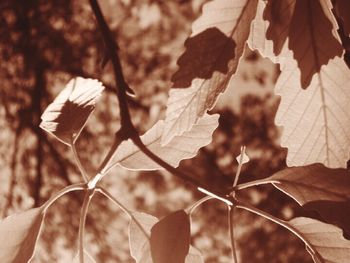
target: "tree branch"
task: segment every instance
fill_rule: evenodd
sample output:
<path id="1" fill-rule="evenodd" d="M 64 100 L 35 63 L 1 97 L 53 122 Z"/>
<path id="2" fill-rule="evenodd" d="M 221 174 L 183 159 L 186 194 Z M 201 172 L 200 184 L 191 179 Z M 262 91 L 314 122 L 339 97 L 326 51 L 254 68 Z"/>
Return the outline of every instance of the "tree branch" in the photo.
<path id="1" fill-rule="evenodd" d="M 95 16 L 106 46 L 108 54 L 112 63 L 115 79 L 117 86 L 116 91 L 119 103 L 121 123 L 121 127 L 117 134 L 118 134 L 117 141 L 122 140 L 131 139 L 134 143 L 144 154 L 174 175 L 193 185 L 198 189 L 200 187 L 221 197 L 224 199 L 230 200 L 233 199 L 225 194 L 220 193 L 208 186 L 205 186 L 197 180 L 187 174 L 176 169 L 164 161 L 152 152 L 144 145 L 131 121 L 127 103 L 127 91 L 131 91 L 125 80 L 122 69 L 120 59 L 118 53 L 118 47 L 105 20 L 98 3 L 97 0 L 89 0 L 90 4 Z M 102 172 L 109 162 L 108 158 L 111 154 L 108 154 L 98 172 Z M 113 145 L 109 153 L 113 152 L 118 148 L 119 143 Z M 229 201 L 227 202 L 231 203 L 233 202 Z"/>

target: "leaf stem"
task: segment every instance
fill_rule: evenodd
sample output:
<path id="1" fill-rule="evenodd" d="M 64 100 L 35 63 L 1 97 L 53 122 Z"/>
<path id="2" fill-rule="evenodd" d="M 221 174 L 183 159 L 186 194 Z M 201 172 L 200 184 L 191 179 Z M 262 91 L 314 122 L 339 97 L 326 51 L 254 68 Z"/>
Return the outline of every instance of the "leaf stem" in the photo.
<path id="1" fill-rule="evenodd" d="M 215 197 L 210 196 L 206 196 L 197 201 L 185 210 L 187 214 L 191 215 L 195 210 L 196 209 L 205 202 L 212 199 L 215 199 Z"/>
<path id="2" fill-rule="evenodd" d="M 240 156 L 239 163 L 235 176 L 233 186 L 234 188 L 237 185 L 239 178 L 242 166 L 243 166 L 243 159 L 245 154 L 246 146 L 242 146 Z"/>
<path id="3" fill-rule="evenodd" d="M 84 182 L 88 182 L 89 178 L 81 162 L 78 154 L 74 143 L 72 141 L 70 145 L 73 153 L 74 158 L 79 170 L 83 177 L 84 181 Z"/>
<path id="4" fill-rule="evenodd" d="M 276 180 L 271 180 L 267 178 L 264 179 L 261 179 L 248 182 L 247 183 L 239 184 L 235 186 L 230 190 L 235 191 L 236 191 L 252 187 L 260 185 L 278 183 L 280 182 Z"/>
<path id="5" fill-rule="evenodd" d="M 58 199 L 65 194 L 74 191 L 82 190 L 86 189 L 86 184 L 84 183 L 79 183 L 81 184 L 76 184 L 70 185 L 62 189 L 52 196 L 51 197 L 48 201 L 47 200 L 43 206 L 45 211 Z"/>
<path id="6" fill-rule="evenodd" d="M 227 206 L 228 210 L 228 219 L 229 231 L 231 244 L 231 248 L 232 258 L 234 263 L 238 263 L 237 255 L 235 246 L 234 229 L 234 211 L 235 207 L 229 206 Z"/>
<path id="7" fill-rule="evenodd" d="M 78 237 L 78 247 L 79 261 L 80 263 L 84 263 L 84 240 L 85 224 L 89 205 L 94 194 L 94 189 L 88 189 L 85 194 L 83 203 L 80 216 L 79 230 Z"/>
<path id="8" fill-rule="evenodd" d="M 114 197 L 105 189 L 101 187 L 96 187 L 96 191 L 100 193 L 106 197 L 120 208 L 124 213 L 128 215 L 131 220 L 133 220 L 148 240 L 150 240 L 150 236 L 147 232 L 143 227 L 139 221 L 135 218 L 131 210 L 130 210 L 125 206 L 121 203 Z"/>
<path id="9" fill-rule="evenodd" d="M 315 257 L 320 261 L 318 262 L 323 262 L 322 258 L 315 248 L 307 239 L 304 235 L 291 225 L 287 222 L 276 217 L 270 214 L 256 208 L 245 202 L 237 200 L 236 205 L 237 208 L 240 208 L 248 211 L 265 218 L 285 228 L 291 232 L 301 240 L 302 240 Z"/>

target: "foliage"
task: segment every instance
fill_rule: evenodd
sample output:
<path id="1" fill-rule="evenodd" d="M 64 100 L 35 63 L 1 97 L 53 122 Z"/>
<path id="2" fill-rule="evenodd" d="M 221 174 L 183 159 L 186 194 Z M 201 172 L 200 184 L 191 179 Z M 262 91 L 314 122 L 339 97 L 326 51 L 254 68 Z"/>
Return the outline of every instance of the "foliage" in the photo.
<path id="1" fill-rule="evenodd" d="M 345 169 L 350 149 L 350 119 L 346 108 L 349 102 L 349 68 L 346 61 L 349 20 L 340 7 L 347 8 L 343 1 L 315 0 L 262 1 L 258 0 L 214 0 L 204 5 L 202 15 L 193 23 L 192 34 L 185 42 L 186 51 L 178 59 L 179 70 L 173 75 L 174 86 L 170 92 L 164 121 L 160 120 L 141 137 L 134 125 L 128 105 L 134 92 L 124 75 L 118 46 L 101 10 L 97 0 L 90 0 L 90 5 L 103 39 L 104 47 L 103 65 L 110 62 L 116 83 L 108 86 L 117 95 L 119 110 L 119 124 L 109 151 L 96 170 L 87 169 L 76 148 L 77 141 L 104 88 L 99 81 L 82 77 L 72 79 L 42 114 L 37 95 L 44 96 L 41 83 L 31 97 L 36 103 L 36 115 L 41 114 L 40 127 L 71 148 L 74 160 L 83 178 L 83 183 L 71 184 L 55 194 L 41 206 L 6 218 L 0 222 L 0 232 L 6 237 L 0 244 L 2 262 L 27 262 L 32 258 L 35 246 L 46 212 L 62 196 L 70 192 L 84 192 L 84 197 L 79 218 L 78 251 L 77 262 L 94 261 L 84 247 L 85 226 L 90 203 L 98 193 L 118 206 L 130 218 L 129 239 L 131 256 L 138 262 L 203 262 L 201 253 L 190 245 L 192 215 L 197 208 L 210 200 L 216 200 L 226 208 L 233 262 L 238 262 L 234 237 L 235 216 L 241 208 L 287 229 L 304 243 L 314 262 L 347 262 L 350 257 L 350 241 L 342 236 L 349 235 L 348 215 L 344 214 L 344 208 L 349 208 L 350 189 L 349 170 Z M 281 146 L 288 147 L 287 164 L 294 167 L 283 169 L 266 178 L 238 183 L 243 164 L 250 165 L 249 158 L 243 145 L 237 159 L 238 165 L 233 183 L 230 187 L 212 184 L 201 178 L 195 170 L 175 169 L 182 160 L 194 157 L 201 148 L 209 143 L 218 125 L 219 115 L 207 113 L 215 104 L 220 93 L 226 89 L 231 78 L 236 72 L 246 44 L 274 62 L 280 64 L 281 74 L 276 84 L 276 94 L 281 95 L 281 102 L 277 111 L 276 124 L 284 126 Z M 101 186 L 101 181 L 116 164 L 128 170 L 164 170 L 188 183 L 204 196 L 186 209 L 175 210 L 159 220 L 152 216 L 133 211 Z M 264 184 L 271 184 L 293 198 L 303 207 L 319 214 L 313 218 L 299 217 L 286 221 L 260 209 L 245 201 L 243 189 L 251 189 Z M 37 149 L 41 157 L 44 148 L 39 142 Z M 29 124 L 39 137 L 41 131 Z M 39 68 L 34 73 L 43 73 L 45 69 Z M 204 171 L 210 178 L 212 172 Z M 32 57 L 26 57 L 28 64 Z"/>

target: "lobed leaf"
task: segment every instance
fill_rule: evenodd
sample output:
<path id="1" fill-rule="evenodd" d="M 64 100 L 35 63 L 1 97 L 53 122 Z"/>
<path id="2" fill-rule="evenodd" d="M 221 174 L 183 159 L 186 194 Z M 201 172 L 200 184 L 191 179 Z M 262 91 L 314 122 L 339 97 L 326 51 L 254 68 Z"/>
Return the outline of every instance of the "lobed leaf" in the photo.
<path id="1" fill-rule="evenodd" d="M 295 2 L 288 0 L 289 6 L 281 1 L 269 1 L 269 6 L 260 1 L 258 8 L 257 15 L 252 24 L 252 31 L 248 43 L 253 49 L 258 49 L 263 56 L 268 57 L 273 61 L 281 64 L 281 74 L 276 84 L 275 93 L 281 96 L 281 102 L 277 112 L 275 123 L 283 127 L 281 145 L 288 148 L 287 166 L 301 166 L 320 162 L 331 168 L 346 167 L 346 163 L 350 156 L 350 113 L 345 110 L 348 106 L 350 101 L 350 71 L 344 61 L 338 57 L 342 52 L 342 48 L 335 32 L 336 26 L 333 16 L 330 12 L 331 3 L 327 0 L 318 2 L 311 0 Z M 290 23 L 273 24 L 272 19 L 270 26 L 263 19 L 264 7 L 266 16 L 272 12 L 288 17 L 291 11 L 300 13 L 300 21 L 313 20 L 305 27 L 296 27 L 300 22 L 296 17 L 290 19 Z M 289 32 L 287 36 L 294 33 L 293 40 L 289 40 L 289 46 L 286 40 L 284 47 L 280 48 L 276 40 L 273 44 L 278 46 L 273 47 L 271 40 L 265 39 L 263 32 L 267 34 L 268 28 L 277 36 L 277 32 Z M 282 49 L 278 56 L 274 53 L 273 48 Z M 291 45 L 300 50 L 289 51 Z M 320 23 L 317 24 L 318 19 L 315 14 L 320 14 Z M 303 36 L 308 32 L 313 34 Z M 307 73 L 307 78 L 301 74 Z M 302 90 L 302 88 L 307 86 L 307 90 Z M 293 8 L 294 3 L 299 6 Z M 287 6 L 287 11 L 282 9 Z M 304 66 L 299 68 L 304 62 Z M 309 16 L 304 13 L 308 12 Z"/>
<path id="2" fill-rule="evenodd" d="M 176 136 L 181 135 L 185 132 L 190 130 L 200 117 L 213 107 L 220 93 L 224 91 L 232 75 L 236 72 L 239 60 L 243 53 L 246 41 L 249 34 L 250 24 L 256 12 L 257 0 L 214 0 L 204 5 L 202 16 L 195 21 L 192 26 L 192 35 L 185 43 L 186 49 L 185 53 L 181 56 L 178 62 L 180 69 L 173 75 L 174 87 L 170 90 L 167 106 L 165 125 L 161 141 L 162 145 L 166 145 Z"/>
<path id="3" fill-rule="evenodd" d="M 319 221 L 308 218 L 301 217 L 293 219 L 288 223 L 296 229 L 312 244 L 312 249 L 317 253 L 313 253 L 310 249 L 306 249 L 311 255 L 316 263 L 345 263 L 349 262 L 350 256 L 350 241 L 343 238 L 342 234 L 342 230 L 332 225 L 323 223 Z"/>
<path id="4" fill-rule="evenodd" d="M 99 81 L 92 79 L 85 79 L 81 77 L 78 77 L 71 80 L 50 105 L 46 109 L 41 116 L 42 122 L 40 123 L 40 127 L 57 138 L 60 141 L 68 145 L 75 142 L 84 126 L 88 118 L 93 111 L 98 98 L 100 97 L 104 88 Z"/>
<path id="5" fill-rule="evenodd" d="M 129 231 L 129 237 L 130 253 L 137 263 L 154 263 L 152 259 L 150 241 L 149 239 L 151 235 L 151 229 L 159 221 L 156 217 L 143 213 L 137 212 L 133 212 L 133 217 L 139 222 L 143 229 L 143 231 L 133 218 L 130 220 Z M 185 259 L 185 263 L 204 263 L 201 253 L 194 247 L 190 246 L 189 251 Z"/>
<path id="6" fill-rule="evenodd" d="M 336 57 L 340 57 L 343 53 L 343 49 L 336 31 L 338 28 L 331 11 L 332 5 L 328 1 L 310 0 L 299 1 L 295 0 L 282 1 L 278 0 L 269 0 L 265 9 L 264 18 L 270 22 L 266 35 L 267 39 L 271 39 L 274 44 L 274 51 L 277 56 L 280 53 L 288 36 L 288 48 L 293 51 L 293 57 L 297 62 L 300 74 L 300 82 L 303 89 L 308 88 L 314 75 L 321 70 L 322 65 L 327 65 L 330 60 Z"/>
<path id="7" fill-rule="evenodd" d="M 210 115 L 206 115 L 199 120 L 198 123 L 193 126 L 191 130 L 179 136 L 174 137 L 167 145 L 161 147 L 161 138 L 164 128 L 164 122 L 162 121 L 157 122 L 154 126 L 141 137 L 141 139 L 146 146 L 150 150 L 172 166 L 177 167 L 181 160 L 194 157 L 199 149 L 200 148 L 210 143 L 212 139 L 212 134 L 217 127 L 219 115 L 218 114 Z M 122 143 L 113 157 L 112 166 L 117 163 L 127 169 L 134 170 L 152 170 L 161 169 L 163 168 L 153 161 L 143 153 L 139 149 L 131 140 Z"/>
<path id="8" fill-rule="evenodd" d="M 322 163 L 331 168 L 345 168 L 346 164 L 350 157 L 350 113 L 346 110 L 350 103 L 350 70 L 342 59 L 337 57 L 329 61 L 313 78 L 310 85 L 307 90 L 303 90 L 298 84 L 300 78 L 300 74 L 295 61 L 288 60 L 281 68 L 282 72 L 276 84 L 275 93 L 281 96 L 281 101 L 276 116 L 275 123 L 284 127 L 281 141 L 281 145 L 288 148 L 287 163 L 288 166 L 300 166 L 315 163 Z"/>
<path id="9" fill-rule="evenodd" d="M 41 228 L 43 222 L 44 214 L 44 207 L 39 207 L 22 212 L 8 217 L 0 221 L 0 248 L 1 246 L 0 255 L 0 262 L 5 263 L 24 263 L 29 262 L 33 255 L 35 247 Z"/>

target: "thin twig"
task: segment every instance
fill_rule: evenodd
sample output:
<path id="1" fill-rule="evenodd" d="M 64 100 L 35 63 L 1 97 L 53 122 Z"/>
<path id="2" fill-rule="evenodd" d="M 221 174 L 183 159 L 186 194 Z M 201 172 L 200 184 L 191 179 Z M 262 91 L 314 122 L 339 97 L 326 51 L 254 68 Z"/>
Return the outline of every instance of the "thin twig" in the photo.
<path id="1" fill-rule="evenodd" d="M 119 207 L 124 213 L 128 215 L 131 220 L 135 220 L 134 221 L 141 231 L 145 236 L 149 241 L 150 239 L 150 237 L 146 230 L 145 230 L 141 224 L 134 216 L 131 210 L 130 210 L 121 203 L 114 197 L 105 189 L 101 187 L 96 187 L 96 191 L 102 194 Z"/>
<path id="2" fill-rule="evenodd" d="M 319 262 L 323 262 L 323 260 L 321 256 L 317 251 L 315 247 L 306 239 L 302 233 L 287 222 L 256 208 L 245 202 L 237 200 L 236 205 L 237 208 L 240 208 L 251 212 L 255 214 L 265 218 L 285 228 L 291 232 L 305 243 L 305 245 L 309 248 L 311 252 L 319 261 Z"/>
<path id="3" fill-rule="evenodd" d="M 73 154 L 75 161 L 79 169 L 82 176 L 83 176 L 84 182 L 88 182 L 89 177 L 88 176 L 86 171 L 83 166 L 81 162 L 77 151 L 75 145 L 72 140 L 71 144 L 70 144 Z"/>
<path id="4" fill-rule="evenodd" d="M 245 183 L 236 185 L 236 186 L 231 189 L 232 191 L 236 191 L 252 187 L 260 185 L 269 184 L 279 184 L 280 182 L 276 180 L 271 180 L 267 178 L 266 178 L 264 179 L 263 179 L 252 181 Z"/>
<path id="5" fill-rule="evenodd" d="M 237 185 L 239 178 L 242 166 L 243 166 L 243 159 L 245 154 L 246 146 L 243 146 L 241 149 L 240 158 L 238 163 L 239 163 L 235 176 L 233 186 L 234 188 Z"/>
<path id="6" fill-rule="evenodd" d="M 84 263 L 84 241 L 85 225 L 87 214 L 90 202 L 94 194 L 94 190 L 90 190 L 89 188 L 85 194 L 80 216 L 79 230 L 78 237 L 78 247 L 79 261 L 80 263 Z"/>
<path id="7" fill-rule="evenodd" d="M 238 263 L 237 255 L 235 246 L 234 229 L 234 211 L 235 207 L 229 206 L 227 206 L 228 210 L 228 217 L 229 231 L 231 244 L 231 248 L 232 258 L 234 263 Z"/>
<path id="8" fill-rule="evenodd" d="M 210 196 L 206 196 L 197 201 L 189 207 L 186 210 L 187 214 L 191 215 L 195 210 L 196 209 L 205 202 L 212 199 L 215 199 L 215 197 Z"/>
<path id="9" fill-rule="evenodd" d="M 58 192 L 52 196 L 51 197 L 48 201 L 47 200 L 43 206 L 45 211 L 59 198 L 65 194 L 74 191 L 82 190 L 86 189 L 86 185 L 85 183 L 81 183 L 79 184 L 73 184 L 66 187 L 62 189 Z"/>

